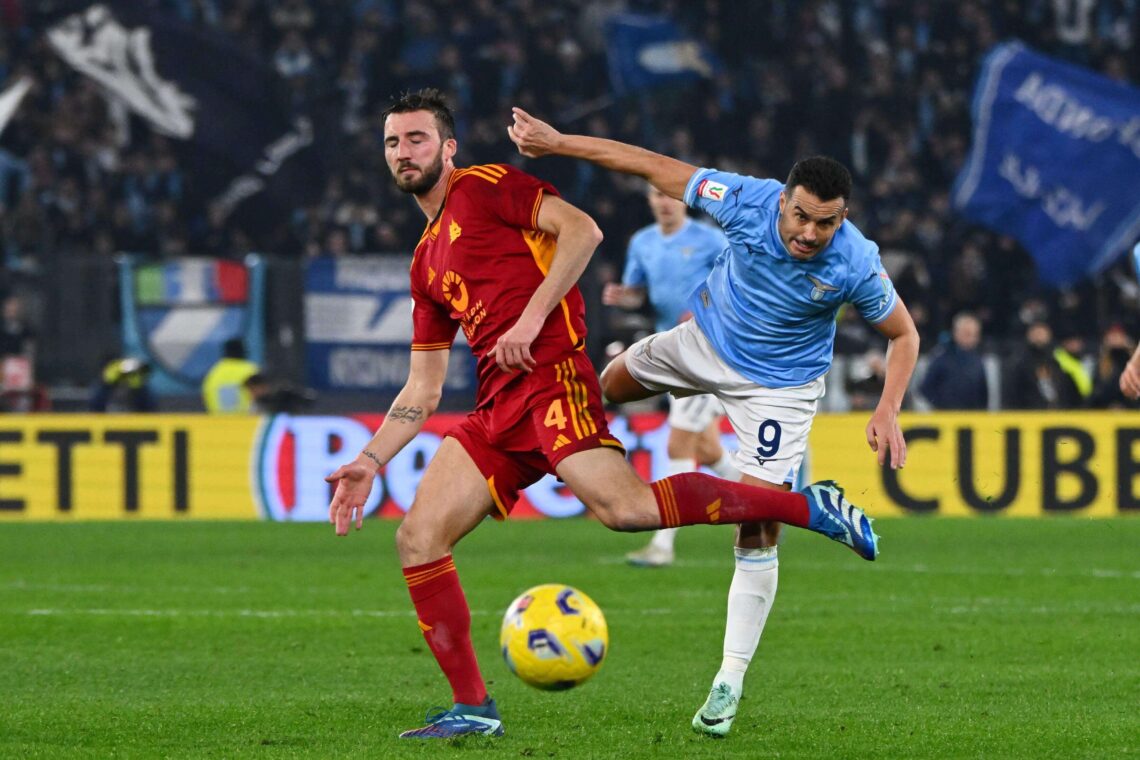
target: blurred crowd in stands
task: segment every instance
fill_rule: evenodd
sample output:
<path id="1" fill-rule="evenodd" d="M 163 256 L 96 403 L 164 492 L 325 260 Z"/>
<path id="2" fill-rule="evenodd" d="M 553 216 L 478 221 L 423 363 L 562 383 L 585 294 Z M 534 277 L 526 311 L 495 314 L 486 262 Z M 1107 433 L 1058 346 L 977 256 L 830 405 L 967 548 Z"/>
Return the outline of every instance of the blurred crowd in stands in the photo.
<path id="1" fill-rule="evenodd" d="M 1048 290 L 1038 283 L 1031 260 L 1016 242 L 966 223 L 950 209 L 949 190 L 970 145 L 970 94 L 982 55 L 996 42 L 1013 37 L 1122 81 L 1140 82 L 1140 0 L 469 0 L 157 0 L 168 12 L 235 37 L 278 69 L 298 110 L 336 98 L 342 142 L 319 204 L 299 209 L 257 239 L 210 213 L 189 214 L 182 205 L 184 172 L 167 140 L 137 127 L 109 107 L 93 83 L 67 68 L 34 28 L 34 2 L 0 1 L 0 84 L 23 72 L 34 77 L 35 87 L 0 141 L 0 242 L 8 287 L 24 272 L 35 272 L 45 248 L 101 257 L 123 250 L 177 256 L 191 253 L 237 257 L 254 248 L 293 257 L 410 250 L 423 228 L 420 212 L 393 188 L 382 157 L 380 112 L 394 93 L 431 84 L 450 94 L 458 113 L 459 163 L 513 162 L 553 182 L 568 199 L 593 215 L 607 236 L 582 286 L 593 303 L 594 350 L 620 336 L 616 316 L 596 303 L 602 284 L 618 278 L 629 234 L 651 221 L 640 182 L 560 158 L 525 162 L 505 137 L 511 106 L 518 105 L 564 129 L 633 142 L 705 166 L 782 179 L 796 158 L 817 153 L 832 155 L 852 168 L 856 188 L 849 217 L 881 247 L 883 259 L 922 332 L 924 350 L 945 375 L 923 386 L 922 397 L 933 406 L 989 403 L 987 396 L 960 387 L 986 377 L 981 363 L 936 358 L 987 351 L 1007 357 L 999 387 L 1003 406 L 1063 407 L 1119 404 L 1103 384 L 1140 333 L 1140 289 L 1127 261 L 1074 290 Z M 724 64 L 714 80 L 616 98 L 607 73 L 604 21 L 621 10 L 667 14 L 706 43 Z M 841 320 L 836 351 L 848 357 L 850 398 L 873 398 L 882 344 L 852 311 Z"/>

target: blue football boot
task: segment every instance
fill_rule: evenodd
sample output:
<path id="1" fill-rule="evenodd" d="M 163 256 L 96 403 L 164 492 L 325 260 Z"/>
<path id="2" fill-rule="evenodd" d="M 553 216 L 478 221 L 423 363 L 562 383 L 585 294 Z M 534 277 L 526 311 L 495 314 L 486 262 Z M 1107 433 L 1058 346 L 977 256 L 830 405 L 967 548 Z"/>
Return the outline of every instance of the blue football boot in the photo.
<path id="1" fill-rule="evenodd" d="M 427 713 L 425 726 L 400 733 L 399 738 L 434 739 L 444 739 L 476 734 L 491 736 L 501 736 L 505 732 L 494 701 L 488 696 L 481 705 L 470 705 L 457 703 L 450 709 L 434 708 Z"/>
<path id="2" fill-rule="evenodd" d="M 809 486 L 802 491 L 808 502 L 810 517 L 808 528 L 824 535 L 851 548 L 864 559 L 873 561 L 878 555 L 878 537 L 873 531 L 870 520 L 861 509 L 847 501 L 842 488 L 833 481 L 820 481 Z"/>

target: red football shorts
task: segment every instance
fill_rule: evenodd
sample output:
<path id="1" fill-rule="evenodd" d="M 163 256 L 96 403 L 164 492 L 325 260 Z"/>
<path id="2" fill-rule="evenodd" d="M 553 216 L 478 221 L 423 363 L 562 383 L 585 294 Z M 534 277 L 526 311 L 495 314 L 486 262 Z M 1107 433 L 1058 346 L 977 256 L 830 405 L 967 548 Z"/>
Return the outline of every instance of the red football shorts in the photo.
<path id="1" fill-rule="evenodd" d="M 602 394 L 593 365 L 583 352 L 577 352 L 555 364 L 537 367 L 530 374 L 523 374 L 497 394 L 490 404 L 475 411 L 445 434 L 457 439 L 471 457 L 488 483 L 498 519 L 505 518 L 517 502 L 519 492 L 554 470 L 562 460 L 576 452 L 601 447 L 611 447 L 624 453 L 624 446 L 609 433 L 602 404 Z"/>

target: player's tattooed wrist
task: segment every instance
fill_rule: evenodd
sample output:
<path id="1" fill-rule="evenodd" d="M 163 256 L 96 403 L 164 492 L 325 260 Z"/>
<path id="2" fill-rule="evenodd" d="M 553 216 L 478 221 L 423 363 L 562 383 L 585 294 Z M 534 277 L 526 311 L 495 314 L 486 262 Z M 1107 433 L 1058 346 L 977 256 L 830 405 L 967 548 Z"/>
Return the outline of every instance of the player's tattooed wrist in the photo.
<path id="1" fill-rule="evenodd" d="M 398 406 L 392 408 L 388 415 L 388 419 L 399 422 L 416 422 L 424 418 L 424 412 L 422 407 L 414 406 Z"/>
<path id="2" fill-rule="evenodd" d="M 369 450 L 365 449 L 360 453 L 364 456 L 370 459 L 376 463 L 378 468 L 383 466 L 383 464 L 376 454 Z"/>

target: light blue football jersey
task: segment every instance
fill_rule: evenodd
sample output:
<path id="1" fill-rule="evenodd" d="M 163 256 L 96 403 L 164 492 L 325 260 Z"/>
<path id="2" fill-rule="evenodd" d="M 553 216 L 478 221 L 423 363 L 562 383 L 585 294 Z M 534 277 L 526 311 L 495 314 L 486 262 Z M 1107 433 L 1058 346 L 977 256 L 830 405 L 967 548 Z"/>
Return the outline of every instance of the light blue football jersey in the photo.
<path id="1" fill-rule="evenodd" d="M 674 327 L 683 313 L 689 310 L 688 302 L 690 294 L 706 279 L 716 258 L 727 248 L 726 238 L 719 229 L 687 218 L 680 229 L 670 235 L 664 235 L 656 224 L 641 229 L 630 238 L 622 281 L 625 286 L 646 287 L 648 300 L 656 312 L 656 330 L 660 332 Z"/>
<path id="2" fill-rule="evenodd" d="M 798 261 L 788 253 L 778 233 L 779 197 L 783 183 L 701 168 L 689 179 L 683 199 L 688 206 L 710 213 L 727 235 L 729 250 L 717 260 L 704 285 L 693 292 L 688 305 L 696 321 L 722 359 L 747 378 L 768 388 L 799 386 L 825 374 L 831 366 L 838 308 L 850 301 L 868 322 L 875 325 L 889 317 L 897 302 L 896 290 L 882 265 L 877 245 L 864 237 L 851 221 L 843 221 L 829 245 L 809 261 Z"/>

